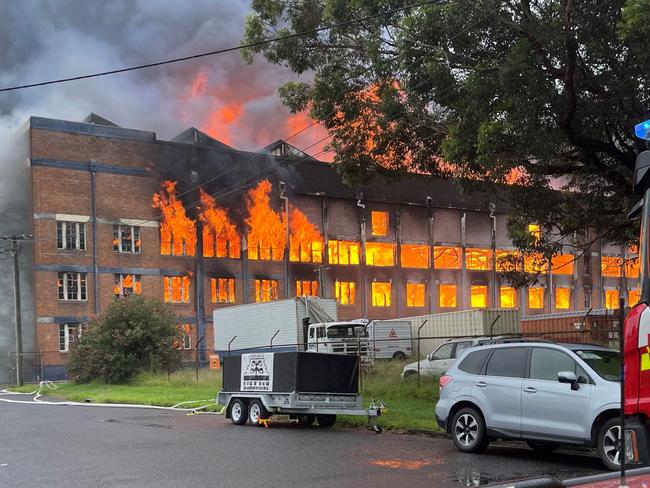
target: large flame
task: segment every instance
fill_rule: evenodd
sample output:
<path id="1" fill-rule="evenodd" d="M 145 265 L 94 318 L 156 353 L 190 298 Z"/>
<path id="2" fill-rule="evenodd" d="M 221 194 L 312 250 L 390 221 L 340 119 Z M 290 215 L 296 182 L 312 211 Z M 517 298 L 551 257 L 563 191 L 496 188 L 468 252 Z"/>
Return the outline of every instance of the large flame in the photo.
<path id="1" fill-rule="evenodd" d="M 238 259 L 240 256 L 241 238 L 234 223 L 230 219 L 226 210 L 218 206 L 214 197 L 200 189 L 200 200 L 201 212 L 199 216 L 204 225 L 202 230 L 203 246 L 203 256 L 207 257 L 232 258 Z"/>
<path id="2" fill-rule="evenodd" d="M 168 180 L 162 183 L 162 191 L 153 195 L 153 206 L 160 209 L 162 213 L 162 219 L 160 225 L 161 247 L 161 254 L 168 255 L 183 256 L 194 256 L 195 252 L 196 236 L 196 223 L 187 216 L 181 201 L 176 198 L 176 183 Z"/>
<path id="3" fill-rule="evenodd" d="M 294 262 L 305 262 L 322 263 L 323 247 L 323 237 L 315 225 L 311 223 L 305 214 L 295 207 L 291 212 L 290 217 L 290 260 Z"/>
<path id="4" fill-rule="evenodd" d="M 283 260 L 286 243 L 286 223 L 280 214 L 271 208 L 269 195 L 272 190 L 272 184 L 267 180 L 262 180 L 257 186 L 248 192 L 246 201 L 249 215 L 245 221 L 249 228 L 248 239 L 248 258 L 255 260 Z"/>

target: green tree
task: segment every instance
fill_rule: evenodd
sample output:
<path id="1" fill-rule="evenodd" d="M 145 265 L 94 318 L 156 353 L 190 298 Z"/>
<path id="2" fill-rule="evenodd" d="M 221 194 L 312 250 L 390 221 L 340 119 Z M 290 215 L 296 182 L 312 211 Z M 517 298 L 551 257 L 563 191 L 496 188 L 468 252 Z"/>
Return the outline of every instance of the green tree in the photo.
<path id="1" fill-rule="evenodd" d="M 78 343 L 70 352 L 70 359 L 67 367 L 69 376 L 79 382 L 99 380 L 109 383 L 126 382 L 138 373 L 146 370 L 153 371 L 173 371 L 179 367 L 182 357 L 178 345 L 182 342 L 181 319 L 174 311 L 172 307 L 155 298 L 133 295 L 126 298 L 114 300 L 101 315 L 92 321 Z"/>
<path id="2" fill-rule="evenodd" d="M 434 3 L 334 29 L 247 49 L 242 55 L 249 63 L 258 52 L 272 62 L 286 65 L 309 81 L 290 82 L 279 88 L 283 102 L 294 111 L 307 110 L 330 131 L 337 169 L 349 183 L 364 182 L 376 177 L 397 178 L 414 169 L 435 177 L 452 178 L 466 191 L 487 191 L 510 207 L 509 232 L 517 247 L 551 257 L 564 241 L 584 250 L 598 236 L 616 243 L 633 243 L 637 238 L 636 225 L 625 218 L 636 199 L 630 188 L 636 153 L 643 148 L 633 136 L 633 125 L 644 119 L 650 96 L 650 0 L 441 0 Z M 368 16 L 418 2 L 414 0 L 254 0 L 246 21 L 244 42 L 248 43 Z M 534 240 L 526 230 L 530 221 L 542 225 L 542 239 Z"/>

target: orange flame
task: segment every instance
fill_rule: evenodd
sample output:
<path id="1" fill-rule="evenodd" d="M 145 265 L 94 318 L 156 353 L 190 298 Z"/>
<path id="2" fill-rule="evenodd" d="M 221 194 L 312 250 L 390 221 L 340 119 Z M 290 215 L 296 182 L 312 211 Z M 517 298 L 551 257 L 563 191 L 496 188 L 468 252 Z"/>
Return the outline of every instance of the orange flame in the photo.
<path id="1" fill-rule="evenodd" d="M 262 180 L 257 186 L 249 191 L 247 195 L 247 207 L 249 215 L 245 220 L 250 229 L 248 236 L 248 258 L 255 260 L 282 260 L 284 256 L 284 251 L 286 244 L 286 223 L 280 214 L 271 208 L 269 195 L 272 190 L 272 184 L 267 180 Z"/>
<path id="2" fill-rule="evenodd" d="M 295 207 L 290 214 L 290 261 L 295 262 L 306 262 L 321 263 L 323 252 L 323 239 L 321 234 L 315 225 L 311 223 L 305 214 Z"/>
<path id="3" fill-rule="evenodd" d="M 203 256 L 208 257 L 228 257 L 238 259 L 240 256 L 241 239 L 235 225 L 230 219 L 226 210 L 218 206 L 214 197 L 205 192 L 201 188 L 200 192 L 201 212 L 199 218 L 204 224 L 202 232 L 203 246 Z"/>
<path id="4" fill-rule="evenodd" d="M 186 215 L 185 210 L 181 202 L 176 196 L 176 182 L 166 181 L 162 183 L 162 190 L 158 193 L 154 194 L 153 201 L 153 206 L 160 209 L 163 217 L 160 225 L 161 247 L 161 254 L 168 255 L 183 256 L 194 256 L 196 240 L 196 223 Z"/>

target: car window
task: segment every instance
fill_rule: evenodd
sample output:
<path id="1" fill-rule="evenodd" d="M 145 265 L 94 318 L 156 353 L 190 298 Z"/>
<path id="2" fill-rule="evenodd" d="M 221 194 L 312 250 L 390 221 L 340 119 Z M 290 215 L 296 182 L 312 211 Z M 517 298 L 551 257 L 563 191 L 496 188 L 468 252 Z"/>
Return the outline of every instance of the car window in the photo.
<path id="1" fill-rule="evenodd" d="M 524 359 L 526 355 L 526 347 L 506 347 L 495 349 L 488 362 L 485 374 L 490 376 L 519 377 L 523 378 L 525 370 L 524 363 Z"/>
<path id="2" fill-rule="evenodd" d="M 620 381 L 620 357 L 618 351 L 586 350 L 578 350 L 574 351 L 577 355 L 591 367 L 598 375 L 607 380 L 612 381 Z"/>
<path id="3" fill-rule="evenodd" d="M 489 348 L 485 350 L 480 350 L 471 352 L 466 355 L 463 359 L 458 366 L 459 370 L 472 374 L 479 374 L 487 356 L 488 356 L 490 352 Z"/>
<path id="4" fill-rule="evenodd" d="M 453 343 L 446 343 L 439 347 L 432 355 L 434 359 L 451 359 L 452 352 L 455 344 Z"/>
<path id="5" fill-rule="evenodd" d="M 561 371 L 568 371 L 577 373 L 577 363 L 570 357 L 562 351 L 546 348 L 533 348 L 530 363 L 530 378 L 540 380 L 558 381 L 558 373 Z"/>
<path id="6" fill-rule="evenodd" d="M 458 357 L 464 350 L 471 347 L 473 342 L 469 341 L 467 342 L 462 342 L 456 343 L 456 348 L 454 354 L 454 358 Z"/>

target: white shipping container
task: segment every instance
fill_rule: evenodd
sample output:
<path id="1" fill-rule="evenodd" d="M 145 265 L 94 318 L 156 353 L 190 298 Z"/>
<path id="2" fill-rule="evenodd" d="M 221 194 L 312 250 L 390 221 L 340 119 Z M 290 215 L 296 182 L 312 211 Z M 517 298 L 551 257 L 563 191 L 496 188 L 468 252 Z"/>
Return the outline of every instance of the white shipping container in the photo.
<path id="1" fill-rule="evenodd" d="M 505 334 L 519 334 L 521 330 L 520 323 L 521 318 L 519 309 L 474 309 L 463 311 L 425 315 L 400 319 L 410 321 L 413 341 L 413 353 L 417 356 L 417 345 L 418 329 L 426 321 L 420 332 L 420 337 L 434 337 L 438 339 L 421 339 L 420 344 L 420 357 L 424 357 L 428 353 L 434 350 L 448 338 L 470 336 L 485 336 Z M 493 323 L 492 332 L 490 328 Z"/>
<path id="2" fill-rule="evenodd" d="M 227 351 L 229 343 L 234 338 L 230 346 L 232 351 L 253 348 L 269 348 L 274 334 L 279 331 L 273 339 L 274 349 L 291 350 L 297 350 L 296 344 L 303 345 L 303 328 L 302 321 L 308 314 L 304 298 L 293 298 L 291 299 L 218 308 L 213 311 L 215 342 L 215 351 L 221 353 Z M 312 323 L 321 321 L 314 316 L 314 305 L 327 314 L 333 320 L 337 320 L 336 303 L 334 299 L 320 299 L 311 296 L 307 302 L 312 309 Z"/>
<path id="3" fill-rule="evenodd" d="M 380 320 L 371 322 L 368 326 L 368 335 L 369 339 L 372 343 L 372 350 L 374 359 L 403 359 L 412 356 L 411 323 L 407 320 Z"/>

